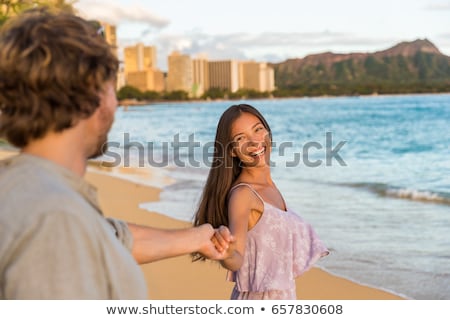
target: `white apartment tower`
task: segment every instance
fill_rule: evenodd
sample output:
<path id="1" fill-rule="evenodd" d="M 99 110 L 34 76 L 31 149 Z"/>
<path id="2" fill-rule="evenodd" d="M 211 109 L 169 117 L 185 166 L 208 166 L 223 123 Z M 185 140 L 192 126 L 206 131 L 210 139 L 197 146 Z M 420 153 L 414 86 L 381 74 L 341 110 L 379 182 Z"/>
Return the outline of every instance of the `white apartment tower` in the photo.
<path id="1" fill-rule="evenodd" d="M 193 63 L 189 55 L 182 54 L 174 50 L 168 57 L 168 63 L 167 86 L 167 91 L 179 91 L 179 90 L 187 92 L 192 98 L 193 94 L 192 90 L 193 88 Z"/>

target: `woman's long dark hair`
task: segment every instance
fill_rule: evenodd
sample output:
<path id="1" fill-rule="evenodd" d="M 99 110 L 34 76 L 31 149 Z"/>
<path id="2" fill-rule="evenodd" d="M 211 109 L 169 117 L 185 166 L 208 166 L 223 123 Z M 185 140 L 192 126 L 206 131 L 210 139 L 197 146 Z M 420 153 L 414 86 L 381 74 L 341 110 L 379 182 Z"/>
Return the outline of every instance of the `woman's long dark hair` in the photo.
<path id="1" fill-rule="evenodd" d="M 217 128 L 214 147 L 214 155 L 213 160 L 199 204 L 198 209 L 194 217 L 194 226 L 198 226 L 205 223 L 209 223 L 215 228 L 223 225 L 228 227 L 229 223 L 227 205 L 227 197 L 230 189 L 242 170 L 238 157 L 232 157 L 232 151 L 233 143 L 231 135 L 231 127 L 236 120 L 243 113 L 250 113 L 258 118 L 269 133 L 270 141 L 272 141 L 272 137 L 270 128 L 267 122 L 259 111 L 250 105 L 246 104 L 240 104 L 229 107 L 222 115 L 218 123 Z M 198 254 L 193 254 L 194 260 L 203 260 L 204 258 Z"/>

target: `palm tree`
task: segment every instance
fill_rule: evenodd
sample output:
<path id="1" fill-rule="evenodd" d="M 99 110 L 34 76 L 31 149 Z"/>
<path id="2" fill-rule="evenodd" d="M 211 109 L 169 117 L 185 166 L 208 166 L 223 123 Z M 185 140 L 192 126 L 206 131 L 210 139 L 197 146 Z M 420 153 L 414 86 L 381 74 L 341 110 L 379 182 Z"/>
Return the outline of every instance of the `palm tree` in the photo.
<path id="1" fill-rule="evenodd" d="M 73 5 L 77 0 L 13 0 L 0 0 L 0 26 L 10 17 L 15 16 L 21 12 L 28 9 L 36 7 L 43 6 L 60 10 L 71 12 L 75 12 Z"/>

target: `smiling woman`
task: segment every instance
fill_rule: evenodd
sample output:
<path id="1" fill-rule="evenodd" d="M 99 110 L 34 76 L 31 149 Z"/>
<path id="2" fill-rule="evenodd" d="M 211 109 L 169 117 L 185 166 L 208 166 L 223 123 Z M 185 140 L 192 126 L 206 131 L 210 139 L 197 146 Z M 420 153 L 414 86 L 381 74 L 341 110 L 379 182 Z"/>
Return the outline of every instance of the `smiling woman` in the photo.
<path id="1" fill-rule="evenodd" d="M 224 225 L 228 227 L 237 240 L 228 247 L 226 257 L 219 262 L 229 271 L 227 279 L 236 283 L 230 299 L 297 299 L 295 279 L 309 269 L 321 257 L 327 255 L 328 251 L 316 234 L 312 227 L 299 216 L 288 206 L 271 177 L 270 160 L 272 137 L 270 128 L 267 122 L 258 110 L 248 104 L 232 105 L 221 116 L 216 132 L 214 157 L 197 213 L 195 217 L 194 226 L 209 222 L 214 226 Z M 202 257 L 194 256 L 197 260 Z"/>

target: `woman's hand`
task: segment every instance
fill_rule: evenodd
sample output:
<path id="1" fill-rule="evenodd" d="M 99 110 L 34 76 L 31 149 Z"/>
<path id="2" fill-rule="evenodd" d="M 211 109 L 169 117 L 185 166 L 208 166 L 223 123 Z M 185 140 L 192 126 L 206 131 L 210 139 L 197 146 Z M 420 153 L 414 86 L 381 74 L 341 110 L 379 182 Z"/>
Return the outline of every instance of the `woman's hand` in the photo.
<path id="1" fill-rule="evenodd" d="M 208 239 L 199 251 L 200 254 L 209 259 L 216 260 L 222 260 L 228 258 L 231 254 L 230 249 L 235 240 L 229 229 L 225 226 L 221 226 L 214 230 L 210 224 L 205 224 L 198 227 L 203 229 L 202 231 L 208 233 Z"/>

